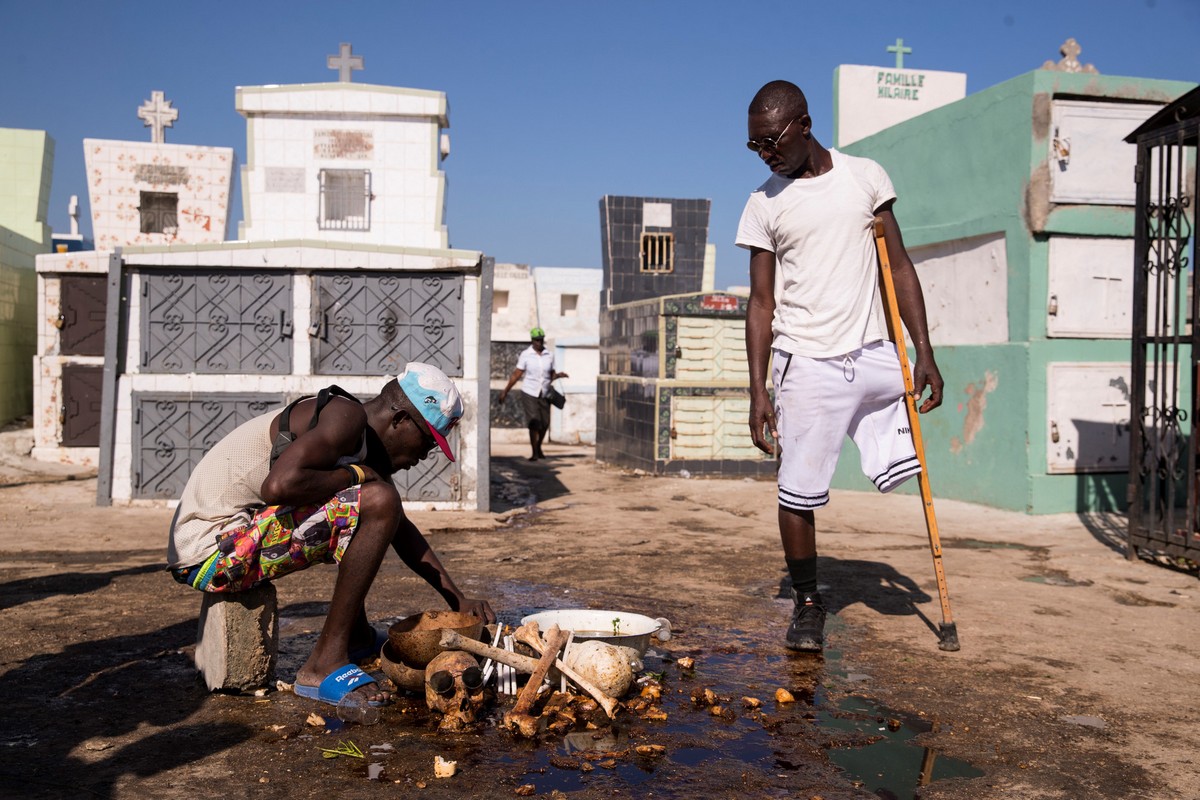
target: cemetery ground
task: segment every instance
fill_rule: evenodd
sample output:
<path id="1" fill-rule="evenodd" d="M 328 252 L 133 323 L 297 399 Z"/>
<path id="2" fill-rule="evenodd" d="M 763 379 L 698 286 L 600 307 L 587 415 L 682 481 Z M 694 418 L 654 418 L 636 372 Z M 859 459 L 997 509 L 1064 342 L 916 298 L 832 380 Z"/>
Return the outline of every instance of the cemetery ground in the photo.
<path id="1" fill-rule="evenodd" d="M 1200 583 L 1194 574 L 1125 559 L 1121 515 L 1031 517 L 962 503 L 937 501 L 950 593 L 963 650 L 942 653 L 930 628 L 941 619 L 922 515 L 916 497 L 839 492 L 818 516 L 821 578 L 831 615 L 825 658 L 789 654 L 781 645 L 788 616 L 771 481 L 658 478 L 595 465 L 590 449 L 550 447 L 548 461 L 526 462 L 523 448 L 499 447 L 493 461 L 494 513 L 421 513 L 413 515 L 467 594 L 488 597 L 505 623 L 546 607 L 596 607 L 667 617 L 674 625 L 672 641 L 654 645 L 646 669 L 663 674 L 665 721 L 622 712 L 614 727 L 527 743 L 489 725 L 474 733 L 438 734 L 420 699 L 385 708 L 380 724 L 327 732 L 305 718 L 331 710 L 281 690 L 258 697 L 207 693 L 191 665 L 200 597 L 162 571 L 168 509 L 94 508 L 95 479 L 63 480 L 63 470 L 0 462 L 0 784 L 6 797 L 139 798 L 513 797 L 522 792 L 568 797 L 1027 798 L 1187 798 L 1200 783 L 1200 674 L 1195 649 L 1200 623 Z M 281 623 L 280 677 L 289 680 L 321 624 L 336 570 L 321 566 L 278 582 Z M 367 601 L 376 625 L 441 604 L 432 591 L 389 556 Z M 367 758 L 322 756 L 340 740 L 354 742 Z M 458 774 L 442 780 L 433 776 L 434 756 L 457 760 Z M 716 693 L 723 717 L 690 700 L 706 687 Z M 791 690 L 797 702 L 776 704 L 777 688 Z M 383 764 L 378 781 L 367 780 L 370 763 Z M 741 697 L 758 697 L 762 708 L 748 709 Z"/>

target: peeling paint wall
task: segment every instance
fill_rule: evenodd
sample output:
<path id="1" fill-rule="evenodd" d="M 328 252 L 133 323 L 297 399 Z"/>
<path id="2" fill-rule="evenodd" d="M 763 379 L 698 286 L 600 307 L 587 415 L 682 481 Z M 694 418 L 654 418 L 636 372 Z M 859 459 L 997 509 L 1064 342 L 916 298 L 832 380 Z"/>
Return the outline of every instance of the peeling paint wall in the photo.
<path id="1" fill-rule="evenodd" d="M 987 314 L 1007 313 L 1008 342 L 936 346 L 936 355 L 947 389 L 943 407 L 921 419 L 934 496 L 956 498 L 1035 513 L 1052 513 L 1110 507 L 1124 494 L 1125 473 L 1052 474 L 1048 467 L 1049 441 L 1047 364 L 1076 362 L 1129 363 L 1129 339 L 1084 338 L 1084 334 L 1052 335 L 1049 302 L 1050 242 L 1058 237 L 1132 237 L 1134 212 L 1131 204 L 1054 203 L 1051 151 L 1056 101 L 1095 98 L 1117 101 L 1166 103 L 1195 86 L 1185 82 L 1062 73 L 1035 70 L 900 124 L 844 148 L 851 154 L 874 158 L 887 169 L 897 190 L 896 214 L 908 246 L 916 250 L 1001 232 L 1007 259 L 1007 309 L 986 308 Z M 872 490 L 858 472 L 858 455 L 852 446 L 845 448 L 833 486 Z"/>

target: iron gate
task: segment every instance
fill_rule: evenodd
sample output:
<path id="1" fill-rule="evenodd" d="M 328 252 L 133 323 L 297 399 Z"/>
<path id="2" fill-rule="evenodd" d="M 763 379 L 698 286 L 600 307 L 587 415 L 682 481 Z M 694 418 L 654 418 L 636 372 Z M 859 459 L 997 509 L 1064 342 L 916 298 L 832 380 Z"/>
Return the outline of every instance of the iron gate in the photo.
<path id="1" fill-rule="evenodd" d="M 1196 326 L 1198 301 L 1194 232 L 1195 204 L 1200 187 L 1194 163 L 1200 125 L 1200 88 L 1159 111 L 1125 140 L 1137 144 L 1132 379 L 1131 449 L 1129 483 L 1129 558 L 1136 559 L 1141 551 L 1200 563 L 1200 526 L 1197 475 L 1198 438 L 1193 434 L 1198 408 L 1196 391 L 1200 376 L 1200 326 Z"/>

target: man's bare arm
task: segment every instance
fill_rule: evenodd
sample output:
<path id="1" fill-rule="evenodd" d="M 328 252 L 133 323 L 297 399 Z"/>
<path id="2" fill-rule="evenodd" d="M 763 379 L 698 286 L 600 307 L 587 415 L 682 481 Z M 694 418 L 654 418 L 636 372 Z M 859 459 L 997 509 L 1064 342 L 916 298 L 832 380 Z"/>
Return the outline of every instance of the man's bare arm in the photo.
<path id="1" fill-rule="evenodd" d="M 749 368 L 751 406 L 749 424 L 754 444 L 765 453 L 773 453 L 772 441 L 768 440 L 767 433 L 772 440 L 777 440 L 775 416 L 766 386 L 772 339 L 772 325 L 775 308 L 774 294 L 775 256 L 773 252 L 757 248 L 751 248 L 749 269 L 751 288 L 746 324 L 746 344 Z"/>
<path id="2" fill-rule="evenodd" d="M 944 382 L 935 361 L 929 335 L 924 299 L 917 274 L 904 246 L 900 229 L 889 202 L 877 213 L 884 223 L 884 237 L 887 248 L 901 318 L 910 335 L 916 354 L 912 375 L 916 398 L 920 398 L 927 386 L 931 393 L 920 406 L 920 412 L 925 413 L 938 407 L 942 401 Z"/>
<path id="3" fill-rule="evenodd" d="M 511 389 L 517 381 L 521 380 L 524 374 L 524 370 L 520 368 L 516 368 L 511 374 L 508 382 L 504 389 L 500 393 L 498 398 L 501 403 L 504 402 Z"/>
<path id="4" fill-rule="evenodd" d="M 421 532 L 402 511 L 397 532 L 392 541 L 393 548 L 406 565 L 440 594 L 452 610 L 477 614 L 488 622 L 495 622 L 495 615 L 487 601 L 467 598 L 456 585 Z"/>
<path id="5" fill-rule="evenodd" d="M 354 453 L 359 449 L 367 423 L 366 413 L 361 404 L 342 398 L 334 398 L 322 411 L 315 428 L 303 431 L 282 454 L 271 469 L 261 488 L 262 497 L 269 505 L 301 505 L 326 501 L 338 492 L 357 482 L 352 479 L 350 472 L 337 466 L 338 459 Z M 307 420 L 293 415 L 293 423 L 302 430 L 307 427 Z M 368 468 L 364 468 L 368 481 L 378 476 Z"/>

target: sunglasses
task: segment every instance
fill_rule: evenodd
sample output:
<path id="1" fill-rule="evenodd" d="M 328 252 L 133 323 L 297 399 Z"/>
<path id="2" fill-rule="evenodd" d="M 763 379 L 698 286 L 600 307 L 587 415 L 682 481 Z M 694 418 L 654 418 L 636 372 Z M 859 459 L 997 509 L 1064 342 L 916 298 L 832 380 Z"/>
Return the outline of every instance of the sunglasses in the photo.
<path id="1" fill-rule="evenodd" d="M 778 144 L 792 124 L 798 117 L 794 117 L 779 134 L 773 137 L 768 136 L 757 140 L 753 139 L 749 139 L 746 144 L 751 151 L 758 153 L 765 149 L 776 152 Z"/>

